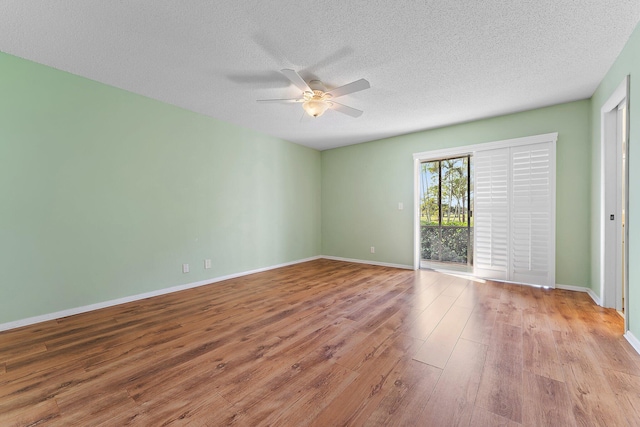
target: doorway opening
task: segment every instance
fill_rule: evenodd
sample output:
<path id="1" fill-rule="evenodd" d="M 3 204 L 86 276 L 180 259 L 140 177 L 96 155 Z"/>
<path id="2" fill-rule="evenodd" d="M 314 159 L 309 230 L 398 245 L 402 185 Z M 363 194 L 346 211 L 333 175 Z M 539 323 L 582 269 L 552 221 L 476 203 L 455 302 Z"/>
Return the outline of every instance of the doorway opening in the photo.
<path id="1" fill-rule="evenodd" d="M 629 78 L 628 75 L 601 109 L 601 154 L 602 158 L 601 169 L 602 188 L 601 199 L 601 305 L 614 308 L 625 318 L 625 332 L 628 328 L 628 195 L 628 147 L 629 123 L 628 119 L 629 103 Z"/>
<path id="2" fill-rule="evenodd" d="M 420 218 L 420 268 L 443 269 L 468 273 L 473 273 L 473 192 L 471 155 L 420 162 L 420 184 L 419 206 Z"/>

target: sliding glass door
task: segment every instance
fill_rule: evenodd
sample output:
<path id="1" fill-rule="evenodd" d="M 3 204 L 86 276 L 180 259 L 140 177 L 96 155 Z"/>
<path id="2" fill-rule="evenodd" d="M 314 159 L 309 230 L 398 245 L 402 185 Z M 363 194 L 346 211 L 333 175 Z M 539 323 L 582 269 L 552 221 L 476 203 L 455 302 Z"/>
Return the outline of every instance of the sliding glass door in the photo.
<path id="1" fill-rule="evenodd" d="M 555 164 L 557 132 L 527 137 L 432 151 L 414 154 L 415 199 L 414 266 L 419 267 L 468 273 L 480 278 L 551 287 L 555 286 Z"/>
<path id="2" fill-rule="evenodd" d="M 473 265 L 473 193 L 471 156 L 460 157 L 422 162 L 420 172 L 420 214 L 421 246 L 421 265 L 428 268 L 449 267 L 465 270 Z"/>

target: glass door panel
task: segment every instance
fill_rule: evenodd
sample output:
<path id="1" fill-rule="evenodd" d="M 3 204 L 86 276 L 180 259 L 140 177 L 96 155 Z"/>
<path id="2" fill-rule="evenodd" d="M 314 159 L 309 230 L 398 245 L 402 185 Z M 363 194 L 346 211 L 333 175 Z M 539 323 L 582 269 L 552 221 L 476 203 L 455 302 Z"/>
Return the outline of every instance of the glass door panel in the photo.
<path id="1" fill-rule="evenodd" d="M 420 196 L 421 230 L 421 259 L 427 263 L 426 267 L 429 267 L 428 263 L 451 263 L 472 266 L 473 251 L 472 196 L 471 167 L 470 156 L 424 162 L 421 166 L 421 192 Z"/>

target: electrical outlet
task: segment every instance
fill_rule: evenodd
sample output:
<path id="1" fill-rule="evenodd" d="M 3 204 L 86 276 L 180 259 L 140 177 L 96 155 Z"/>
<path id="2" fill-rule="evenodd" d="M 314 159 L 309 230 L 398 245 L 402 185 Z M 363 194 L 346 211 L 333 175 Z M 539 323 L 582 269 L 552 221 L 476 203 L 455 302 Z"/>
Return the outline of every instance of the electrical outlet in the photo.
<path id="1" fill-rule="evenodd" d="M 206 269 L 210 269 L 212 264 L 211 263 L 211 259 L 205 259 L 204 262 L 204 268 Z"/>
<path id="2" fill-rule="evenodd" d="M 370 248 L 370 253 L 373 254 L 375 253 L 375 248 L 376 247 L 372 246 Z"/>
<path id="3" fill-rule="evenodd" d="M 189 273 L 190 269 L 189 268 L 189 264 L 182 264 L 182 272 L 185 273 Z"/>
<path id="4" fill-rule="evenodd" d="M 404 209 L 403 202 L 399 202 L 398 205 L 398 210 L 402 210 Z"/>

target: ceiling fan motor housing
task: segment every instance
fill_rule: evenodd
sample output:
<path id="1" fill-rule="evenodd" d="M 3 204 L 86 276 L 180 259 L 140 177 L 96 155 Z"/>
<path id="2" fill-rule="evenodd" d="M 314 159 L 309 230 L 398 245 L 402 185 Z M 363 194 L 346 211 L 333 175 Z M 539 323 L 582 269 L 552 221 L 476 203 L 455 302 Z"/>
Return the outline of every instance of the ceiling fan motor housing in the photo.
<path id="1" fill-rule="evenodd" d="M 315 93 L 317 91 L 323 92 L 323 93 L 327 91 L 326 87 L 324 85 L 321 81 L 317 80 L 312 80 L 309 82 L 309 86 L 314 92 Z"/>

